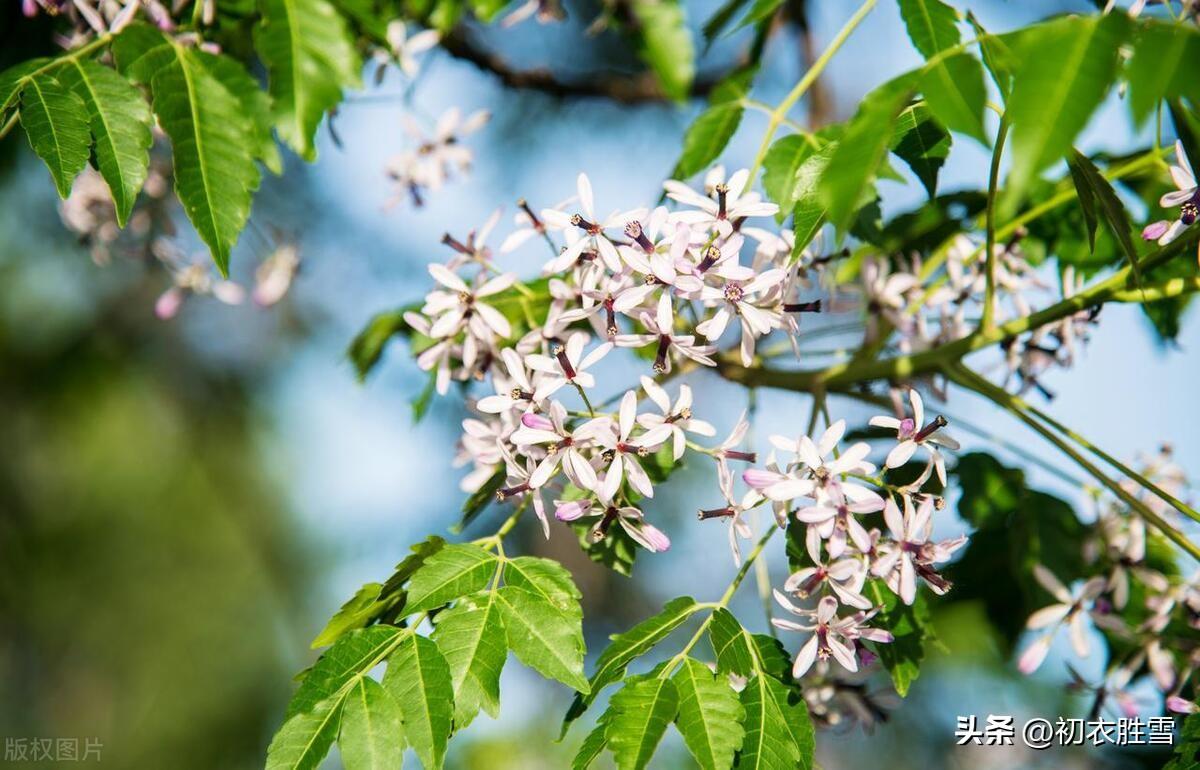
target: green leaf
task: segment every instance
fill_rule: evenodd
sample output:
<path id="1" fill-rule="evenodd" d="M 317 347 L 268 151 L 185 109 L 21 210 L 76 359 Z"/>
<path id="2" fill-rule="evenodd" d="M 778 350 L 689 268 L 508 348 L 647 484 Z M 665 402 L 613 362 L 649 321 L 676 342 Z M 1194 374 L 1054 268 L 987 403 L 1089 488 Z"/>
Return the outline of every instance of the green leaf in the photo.
<path id="1" fill-rule="evenodd" d="M 91 133 L 95 141 L 96 163 L 112 194 L 118 225 L 124 227 L 147 175 L 152 138 L 151 129 L 152 118 L 149 106 L 138 89 L 110 68 L 89 60 L 70 59 L 56 71 L 62 84 L 78 96 L 84 104 Z"/>
<path id="2" fill-rule="evenodd" d="M 678 694 L 678 712 L 675 721 L 687 747 L 699 766 L 705 770 L 725 770 L 731 766 L 736 752 L 741 746 L 744 735 L 742 724 L 746 712 L 725 677 L 716 678 L 705 664 L 688 658 L 674 675 L 672 681 Z"/>
<path id="3" fill-rule="evenodd" d="M 792 741 L 798 748 L 800 756 L 799 768 L 810 770 L 814 767 L 815 731 L 806 704 L 802 698 L 798 689 L 789 689 L 772 680 L 768 685 L 768 689 L 777 709 L 781 714 Z"/>
<path id="4" fill-rule="evenodd" d="M 1068 161 L 1068 168 L 1077 193 L 1077 197 L 1085 225 L 1090 249 L 1094 254 L 1095 246 L 1096 232 L 1098 225 L 1095 194 L 1083 169 L 1074 161 L 1074 153 Z"/>
<path id="5" fill-rule="evenodd" d="M 389 658 L 382 684 L 398 705 L 402 714 L 406 739 L 416 752 L 422 766 L 428 770 L 441 770 L 453 723 L 454 703 L 453 684 L 449 667 L 434 640 L 410 633 Z"/>
<path id="6" fill-rule="evenodd" d="M 408 589 L 408 600 L 405 610 L 405 614 L 412 614 L 436 608 L 458 598 L 484 589 L 493 578 L 498 564 L 498 559 L 494 554 L 478 546 L 466 544 L 451 544 L 444 547 L 428 559 L 414 574 Z"/>
<path id="7" fill-rule="evenodd" d="M 290 717 L 274 737 L 267 751 L 266 770 L 315 770 L 326 756 L 338 734 L 340 716 L 344 700 L 342 696 L 321 701 L 310 710 Z"/>
<path id="8" fill-rule="evenodd" d="M 391 694 L 371 677 L 363 677 L 348 694 L 342 708 L 341 729 L 337 739 L 344 770 L 397 770 L 401 766 L 405 744 L 401 710 Z"/>
<path id="9" fill-rule="evenodd" d="M 267 68 L 276 126 L 281 138 L 306 160 L 316 159 L 314 136 L 323 116 L 341 102 L 343 87 L 358 87 L 361 62 L 343 17 L 325 0 L 260 0 L 261 20 L 255 31 L 256 48 Z"/>
<path id="10" fill-rule="evenodd" d="M 1146 20 L 1138 29 L 1131 58 L 1126 71 L 1129 87 L 1129 107 L 1135 121 L 1140 126 L 1163 99 L 1184 96 L 1194 103 L 1200 103 L 1200 85 L 1195 76 L 1195 64 L 1200 58 L 1200 33 L 1192 25 Z"/>
<path id="11" fill-rule="evenodd" d="M 1013 53 L 1006 42 L 999 37 L 990 34 L 985 30 L 972 13 L 968 10 L 967 19 L 973 28 L 978 40 L 983 61 L 1002 96 L 1006 101 L 1011 91 L 1013 73 L 1018 64 Z"/>
<path id="12" fill-rule="evenodd" d="M 572 762 L 572 770 L 586 770 L 600 755 L 607 744 L 605 733 L 607 724 L 603 716 L 594 729 L 586 736 Z"/>
<path id="13" fill-rule="evenodd" d="M 794 245 L 791 257 L 793 264 L 829 219 L 829 213 L 826 205 L 822 200 L 819 187 L 836 149 L 836 144 L 830 144 L 804 161 L 796 172 L 793 194 L 796 202 L 792 210 L 793 218 Z"/>
<path id="14" fill-rule="evenodd" d="M 381 357 L 386 344 L 394 337 L 409 329 L 403 318 L 403 311 L 389 311 L 375 315 L 361 331 L 355 336 L 347 350 L 347 356 L 354 366 L 356 374 L 360 382 L 364 381 Z"/>
<path id="15" fill-rule="evenodd" d="M 927 602 L 924 593 L 918 593 L 913 605 L 906 605 L 880 581 L 872 580 L 871 587 L 875 604 L 882 606 L 879 616 L 879 625 L 892 633 L 894 638 L 891 643 L 878 645 L 874 647 L 884 667 L 889 671 L 897 694 L 905 698 L 913 682 L 918 678 L 927 647 L 935 640 Z"/>
<path id="16" fill-rule="evenodd" d="M 732 101 L 721 103 L 710 107 L 700 114 L 685 132 L 682 151 L 671 177 L 676 179 L 685 179 L 705 169 L 717 159 L 735 133 L 741 121 L 744 111 L 740 102 Z"/>
<path id="17" fill-rule="evenodd" d="M 731 613 L 723 608 L 718 608 L 713 613 L 708 626 L 709 637 L 717 660 L 718 671 L 722 673 L 732 673 L 742 676 L 749 676 L 754 670 L 755 658 L 749 635 Z"/>
<path id="18" fill-rule="evenodd" d="M 936 195 L 938 174 L 948 155 L 952 143 L 950 135 L 937 121 L 922 101 L 905 108 L 897 120 L 891 147 L 892 152 L 905 161 L 924 186 L 931 201 Z"/>
<path id="19" fill-rule="evenodd" d="M 176 192 L 190 220 L 210 250 L 220 272 L 227 275 L 230 252 L 249 216 L 253 191 L 259 186 L 260 176 L 253 154 L 256 132 L 240 101 L 207 68 L 198 52 L 164 37 L 161 33 L 143 25 L 132 25 L 114 41 L 114 51 L 122 72 L 151 87 L 154 112 L 172 142 Z"/>
<path id="20" fill-rule="evenodd" d="M 590 688 L 576 698 L 564 719 L 563 730 L 564 734 L 572 721 L 583 713 L 603 688 L 621 679 L 629 663 L 636 658 L 645 654 L 682 624 L 701 607 L 692 597 L 676 597 L 667 603 L 660 613 L 645 620 L 623 633 L 612 636 L 611 642 L 598 658 L 590 682 Z"/>
<path id="21" fill-rule="evenodd" d="M 495 594 L 489 591 L 465 599 L 449 610 L 439 615 L 432 637 L 439 647 L 448 665 L 453 685 L 454 701 L 454 722 L 457 730 L 465 727 L 471 722 L 481 708 L 494 717 L 498 715 L 500 702 L 499 679 L 507 654 L 504 638 L 504 627 Z"/>
<path id="22" fill-rule="evenodd" d="M 957 27 L 958 15 L 954 9 L 939 0 L 899 0 L 899 9 L 908 34 L 916 49 L 927 59 L 948 48 L 955 46 L 960 42 L 960 35 Z"/>
<path id="23" fill-rule="evenodd" d="M 913 78 L 910 73 L 894 79 L 880 86 L 865 97 L 855 116 L 849 123 L 818 183 L 818 198 L 828 211 L 829 219 L 840 231 L 844 231 L 860 206 L 873 197 L 870 191 L 877 172 L 887 153 L 896 120 L 907 104 L 914 86 Z"/>
<path id="24" fill-rule="evenodd" d="M 976 139 L 986 146 L 991 146 L 984 128 L 983 117 L 987 96 L 982 67 L 977 59 L 966 53 L 959 53 L 939 60 L 926 66 L 922 72 L 920 87 L 930 109 L 944 126 L 953 131 L 963 133 Z"/>
<path id="25" fill-rule="evenodd" d="M 21 93 L 20 119 L 33 150 L 45 163 L 50 172 L 60 196 L 65 199 L 70 193 L 74 179 L 88 163 L 91 140 L 87 120 L 87 110 L 81 99 L 50 74 L 40 74 L 30 78 Z"/>
<path id="26" fill-rule="evenodd" d="M 611 529 L 605 537 L 596 541 L 591 535 L 591 524 L 585 521 L 575 521 L 572 526 L 576 533 L 579 545 L 592 561 L 603 565 L 610 570 L 627 577 L 631 576 L 633 564 L 641 548 L 637 545 L 624 529 L 619 527 Z"/>
<path id="27" fill-rule="evenodd" d="M 582 610 L 579 604 L 582 595 L 575 584 L 570 572 L 559 563 L 550 559 L 522 556 L 507 561 L 504 568 L 504 580 L 506 584 L 525 589 L 540 596 L 565 614 L 582 616 Z"/>
<path id="28" fill-rule="evenodd" d="M 344 690 L 347 686 L 382 662 L 395 647 L 400 636 L 406 632 L 392 626 L 374 626 L 349 632 L 323 654 L 306 676 L 288 705 L 287 712 L 288 717 L 311 710 L 320 702 Z"/>
<path id="29" fill-rule="evenodd" d="M 657 677 L 631 677 L 611 699 L 605 737 L 619 770 L 642 770 L 647 767 L 668 726 L 675 718 L 679 703 L 679 697 L 671 680 Z"/>
<path id="30" fill-rule="evenodd" d="M 40 57 L 19 63 L 5 70 L 0 73 L 0 118 L 10 109 L 18 105 L 20 93 L 29 80 L 31 73 L 43 68 L 55 61 L 46 57 Z"/>
<path id="31" fill-rule="evenodd" d="M 1179 732 L 1179 737 L 1173 758 L 1164 766 L 1163 770 L 1195 770 L 1200 764 L 1200 714 L 1191 714 L 1185 718 Z"/>
<path id="32" fill-rule="evenodd" d="M 1068 164 L 1077 188 L 1082 184 L 1087 188 L 1085 204 L 1085 193 L 1080 190 L 1080 200 L 1089 229 L 1089 236 L 1094 249 L 1096 207 L 1114 235 L 1132 269 L 1138 286 L 1142 284 L 1138 262 L 1139 256 L 1132 234 L 1133 228 L 1124 206 L 1112 186 L 1091 161 L 1077 150 L 1072 150 Z M 1089 217 L 1088 211 L 1089 205 L 1094 207 Z"/>
<path id="33" fill-rule="evenodd" d="M 734 29 L 739 29 L 765 21 L 771 18 L 783 4 L 784 0 L 755 0 L 748 13 L 741 20 Z"/>
<path id="34" fill-rule="evenodd" d="M 811 767 L 811 751 L 808 764 L 803 763 L 801 748 L 795 740 L 781 704 L 787 704 L 787 690 L 781 683 L 769 676 L 758 674 L 749 680 L 739 696 L 745 712 L 744 724 L 745 735 L 735 767 L 741 770 L 794 770 L 798 767 Z"/>
<path id="35" fill-rule="evenodd" d="M 410 547 L 412 553 L 403 559 L 396 567 L 394 573 L 384 585 L 381 591 L 381 597 L 387 597 L 398 592 L 417 570 L 423 566 L 427 560 L 446 546 L 446 541 L 438 535 L 431 535 L 425 540 Z"/>
<path id="36" fill-rule="evenodd" d="M 516 586 L 508 585 L 499 589 L 497 594 L 504 622 L 508 646 L 523 663 L 549 678 L 553 678 L 583 693 L 587 693 L 590 687 L 583 671 L 585 649 L 580 617 L 563 612 L 540 595 Z"/>
<path id="37" fill-rule="evenodd" d="M 1100 17 L 1066 17 L 1031 27 L 1020 34 L 1014 50 L 1020 63 L 1006 113 L 1012 124 L 1013 163 L 1001 207 L 1002 219 L 1012 216 L 1039 172 L 1059 160 L 1070 151 L 1072 143 L 1106 94 L 1116 75 L 1119 49 L 1128 34 L 1129 22 L 1126 14 L 1111 14 Z"/>
<path id="38" fill-rule="evenodd" d="M 282 158 L 271 131 L 271 102 L 267 94 L 239 61 L 225 55 L 214 55 L 200 50 L 200 59 L 205 66 L 239 101 L 252 126 L 255 136 L 254 156 L 276 175 L 282 173 Z"/>
<path id="39" fill-rule="evenodd" d="M 769 198 L 779 206 L 780 210 L 776 219 L 781 222 L 792 209 L 796 201 L 796 188 L 797 174 L 802 164 L 822 147 L 822 142 L 807 134 L 798 133 L 785 136 L 774 142 L 764 157 L 762 185 Z"/>
<path id="40" fill-rule="evenodd" d="M 682 102 L 688 97 L 695 73 L 694 49 L 683 6 L 678 0 L 632 0 L 629 7 L 636 24 L 639 55 L 656 74 L 665 94 L 672 99 Z"/>
<path id="41" fill-rule="evenodd" d="M 390 602 L 380 600 L 381 584 L 372 582 L 364 585 L 348 600 L 339 609 L 313 641 L 310 646 L 315 649 L 332 644 L 351 630 L 361 628 L 389 606 Z"/>
<path id="42" fill-rule="evenodd" d="M 702 34 L 706 42 L 706 50 L 727 26 L 731 23 L 734 18 L 750 0 L 728 0 L 707 19 L 702 28 Z"/>

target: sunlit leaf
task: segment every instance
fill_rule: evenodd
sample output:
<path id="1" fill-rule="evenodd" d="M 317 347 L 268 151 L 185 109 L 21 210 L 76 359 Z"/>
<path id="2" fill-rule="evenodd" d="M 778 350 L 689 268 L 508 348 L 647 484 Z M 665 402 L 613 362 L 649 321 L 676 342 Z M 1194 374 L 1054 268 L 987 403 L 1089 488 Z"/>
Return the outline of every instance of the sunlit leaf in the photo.
<path id="1" fill-rule="evenodd" d="M 498 561 L 494 554 L 478 546 L 466 544 L 449 544 L 430 557 L 414 574 L 408 589 L 408 599 L 405 609 L 405 614 L 412 614 L 433 609 L 463 596 L 482 590 L 495 575 Z"/>
<path id="2" fill-rule="evenodd" d="M 746 713 L 736 694 L 724 676 L 717 678 L 707 666 L 688 657 L 673 676 L 672 681 L 678 694 L 678 711 L 675 721 L 687 747 L 699 766 L 705 770 L 725 770 L 731 766 L 736 752 L 741 746 L 744 733 L 742 722 Z"/>
<path id="3" fill-rule="evenodd" d="M 396 770 L 401 765 L 405 743 L 401 711 L 391 694 L 371 677 L 363 677 L 347 695 L 342 706 L 341 727 L 338 737 L 338 747 L 345 770 Z"/>
<path id="4" fill-rule="evenodd" d="M 500 588 L 497 594 L 504 622 L 508 646 L 521 662 L 549 678 L 555 679 L 583 693 L 589 692 L 589 683 L 582 670 L 585 650 L 580 617 L 563 611 L 538 594 L 516 586 L 509 585 Z"/>
<path id="5" fill-rule="evenodd" d="M 507 654 L 503 624 L 499 607 L 494 592 L 486 591 L 474 596 L 468 597 L 449 610 L 439 615 L 436 627 L 432 637 L 438 645 L 449 667 L 454 691 L 454 723 L 459 730 L 468 725 L 481 708 L 494 717 L 498 715 L 500 702 L 499 679 Z"/>
<path id="6" fill-rule="evenodd" d="M 274 737 L 267 751 L 266 770 L 315 770 L 329 752 L 338 733 L 340 717 L 344 698 L 339 696 L 322 701 L 306 712 L 291 716 Z"/>
<path id="7" fill-rule="evenodd" d="M 679 700 L 674 684 L 669 679 L 654 677 L 631 677 L 611 699 L 605 737 L 619 770 L 642 770 L 647 767 L 668 726 L 675 718 Z"/>
<path id="8" fill-rule="evenodd" d="M 694 49 L 683 5 L 679 0 L 633 0 L 628 7 L 635 20 L 639 54 L 655 73 L 665 93 L 672 99 L 683 101 L 689 94 L 695 73 Z"/>

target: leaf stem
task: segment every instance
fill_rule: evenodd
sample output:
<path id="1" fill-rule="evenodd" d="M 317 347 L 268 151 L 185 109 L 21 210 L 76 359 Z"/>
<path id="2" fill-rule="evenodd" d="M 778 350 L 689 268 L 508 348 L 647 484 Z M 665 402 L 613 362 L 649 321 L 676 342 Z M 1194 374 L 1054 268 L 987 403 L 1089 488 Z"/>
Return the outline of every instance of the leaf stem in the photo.
<path id="1" fill-rule="evenodd" d="M 798 82 L 785 97 L 769 114 L 768 125 L 750 169 L 742 195 L 751 188 L 776 132 L 790 110 L 817 80 L 837 52 L 877 3 L 877 0 L 865 0 L 837 34 L 826 49 L 809 68 Z"/>
<path id="2" fill-rule="evenodd" d="M 1000 165 L 1009 126 L 1006 113 L 1000 117 L 990 166 L 985 223 L 986 233 L 986 278 L 984 303 L 980 328 L 989 332 L 994 326 L 995 302 L 996 244 L 995 205 Z"/>

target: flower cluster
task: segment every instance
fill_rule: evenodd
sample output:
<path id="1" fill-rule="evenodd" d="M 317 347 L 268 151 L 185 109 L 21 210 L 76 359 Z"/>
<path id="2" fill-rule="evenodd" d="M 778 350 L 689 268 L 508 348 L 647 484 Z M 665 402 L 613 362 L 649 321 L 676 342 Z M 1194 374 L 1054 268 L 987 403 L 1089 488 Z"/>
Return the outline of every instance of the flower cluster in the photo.
<path id="1" fill-rule="evenodd" d="M 440 116 L 432 132 L 428 134 L 406 114 L 404 128 L 414 145 L 389 159 L 385 165 L 385 172 L 397 189 L 387 206 L 393 206 L 408 198 L 418 207 L 423 205 L 425 195 L 440 189 L 455 171 L 465 173 L 470 169 L 474 156 L 472 151 L 460 142 L 464 137 L 477 131 L 489 121 L 490 113 L 486 110 L 478 110 L 464 118 L 458 107 L 452 107 Z M 412 54 L 411 49 L 418 44 L 419 35 L 408 40 L 408 56 Z M 405 60 L 402 52 L 400 60 L 403 68 Z"/>
<path id="2" fill-rule="evenodd" d="M 1185 713 L 1196 711 L 1196 693 L 1184 694 L 1194 674 L 1200 667 L 1200 648 L 1195 631 L 1200 630 L 1200 571 L 1188 577 L 1176 573 L 1173 563 L 1155 556 L 1152 537 L 1141 518 L 1115 497 L 1100 500 L 1093 538 L 1084 545 L 1084 558 L 1093 573 L 1078 580 L 1073 590 L 1042 564 L 1034 567 L 1035 579 L 1055 601 L 1031 614 L 1026 625 L 1038 634 L 1023 652 L 1017 666 L 1028 675 L 1040 668 L 1061 628 L 1067 630 L 1073 652 L 1080 657 L 1088 656 L 1092 646 L 1089 640 L 1093 626 L 1121 643 L 1129 652 L 1113 662 L 1100 685 L 1088 685 L 1080 680 L 1075 685 L 1093 691 L 1096 711 L 1108 706 L 1123 716 L 1134 716 L 1147 707 L 1130 693 L 1131 685 L 1143 671 L 1165 697 L 1168 709 Z M 1186 493 L 1187 479 L 1171 458 L 1170 447 L 1163 447 L 1159 454 L 1144 461 L 1141 475 L 1174 497 Z M 1139 486 L 1127 481 L 1127 491 L 1142 498 L 1141 502 L 1163 517 L 1179 516 L 1170 505 Z"/>

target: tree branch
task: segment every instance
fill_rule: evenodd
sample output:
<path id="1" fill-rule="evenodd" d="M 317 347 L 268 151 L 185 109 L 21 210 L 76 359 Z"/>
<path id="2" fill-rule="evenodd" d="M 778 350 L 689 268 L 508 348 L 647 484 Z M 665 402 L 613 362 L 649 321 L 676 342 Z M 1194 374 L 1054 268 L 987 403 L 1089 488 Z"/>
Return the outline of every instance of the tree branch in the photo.
<path id="1" fill-rule="evenodd" d="M 669 101 L 654 74 L 648 71 L 627 75 L 608 73 L 595 73 L 580 81 L 564 81 L 547 68 L 518 69 L 509 64 L 504 58 L 478 44 L 465 29 L 458 27 L 442 37 L 440 43 L 443 50 L 458 59 L 472 63 L 479 69 L 494 75 L 508 88 L 536 91 L 561 98 L 605 98 L 625 104 Z M 693 83 L 690 96 L 705 98 L 723 76 L 723 72 L 721 77 L 700 79 Z"/>

